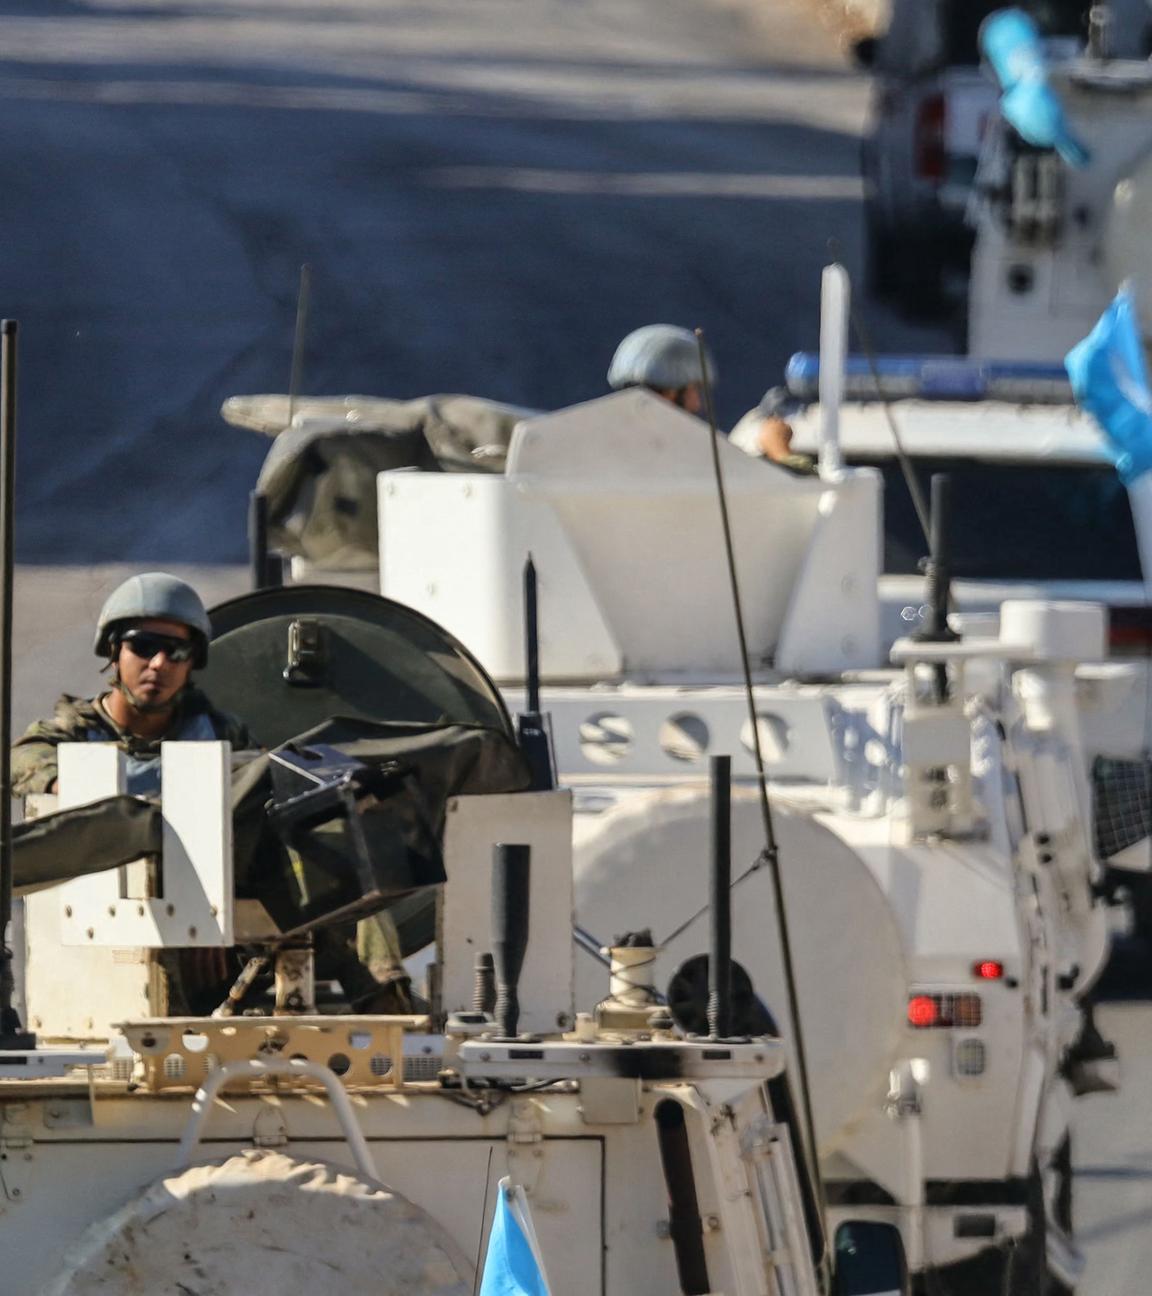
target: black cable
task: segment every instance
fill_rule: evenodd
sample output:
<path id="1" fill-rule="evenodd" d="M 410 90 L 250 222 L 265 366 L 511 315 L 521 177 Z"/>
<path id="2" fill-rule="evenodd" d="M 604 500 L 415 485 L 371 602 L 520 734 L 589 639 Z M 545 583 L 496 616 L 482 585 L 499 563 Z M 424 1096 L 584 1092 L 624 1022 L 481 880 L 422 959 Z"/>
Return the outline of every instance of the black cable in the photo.
<path id="1" fill-rule="evenodd" d="M 717 430 L 712 388 L 702 330 L 695 330 L 700 363 L 705 412 L 709 428 L 712 461 L 722 524 L 726 559 L 741 659 L 745 697 L 748 712 L 757 777 L 765 846 L 760 859 L 754 868 L 766 863 L 769 867 L 776 909 L 779 940 L 805 1116 L 805 1131 L 809 1145 L 812 1178 L 826 1229 L 827 1205 L 817 1148 L 806 1054 L 798 1003 L 791 944 L 785 907 L 777 841 L 774 829 L 753 687 L 749 655 L 727 499 L 719 453 L 719 434 Z M 827 1291 L 830 1263 L 826 1233 L 821 1239 L 820 1278 L 822 1289 Z"/>
<path id="2" fill-rule="evenodd" d="M 891 406 L 891 401 L 884 392 L 881 378 L 869 335 L 854 305 L 849 303 L 850 322 L 868 364 L 876 389 L 877 399 L 881 402 L 896 450 L 897 457 L 926 543 L 930 543 L 930 521 L 929 510 L 910 458 L 906 452 Z"/>

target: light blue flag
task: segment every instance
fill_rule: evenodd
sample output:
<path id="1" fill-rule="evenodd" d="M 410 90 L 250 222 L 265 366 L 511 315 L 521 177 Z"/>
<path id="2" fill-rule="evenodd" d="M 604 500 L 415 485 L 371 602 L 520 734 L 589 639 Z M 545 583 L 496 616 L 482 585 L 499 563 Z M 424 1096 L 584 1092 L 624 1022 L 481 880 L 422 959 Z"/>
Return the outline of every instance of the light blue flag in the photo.
<path id="1" fill-rule="evenodd" d="M 506 1178 L 500 1181 L 499 1197 L 490 1231 L 479 1296 L 549 1296 L 549 1289 L 537 1240 L 523 1189 Z"/>
<path id="2" fill-rule="evenodd" d="M 1055 148 L 1070 166 L 1085 167 L 1090 159 L 1089 151 L 1074 136 L 1068 124 L 1062 103 L 1048 81 L 1046 64 L 1039 32 L 1033 19 L 1020 9 L 1004 9 L 991 14 L 980 27 L 981 47 L 1001 86 L 1000 110 L 1004 117 L 1026 141 L 1038 147 Z"/>
<path id="3" fill-rule="evenodd" d="M 1077 403 L 1099 423 L 1113 449 L 1119 474 L 1127 485 L 1152 468 L 1152 402 L 1141 332 L 1131 289 L 1125 284 L 1088 337 L 1069 352 L 1064 361 Z"/>

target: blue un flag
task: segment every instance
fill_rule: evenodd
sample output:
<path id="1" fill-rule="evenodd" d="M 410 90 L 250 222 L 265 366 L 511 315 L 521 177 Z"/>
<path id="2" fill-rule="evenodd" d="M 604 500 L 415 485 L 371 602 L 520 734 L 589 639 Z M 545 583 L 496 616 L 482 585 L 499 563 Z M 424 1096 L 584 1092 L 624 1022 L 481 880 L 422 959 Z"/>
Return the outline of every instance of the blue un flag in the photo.
<path id="1" fill-rule="evenodd" d="M 511 1184 L 510 1179 L 504 1178 L 499 1183 L 499 1197 L 490 1231 L 479 1296 L 550 1296 L 538 1243 L 523 1188 Z"/>
<path id="2" fill-rule="evenodd" d="M 1152 468 L 1152 400 L 1140 327 L 1130 286 L 1124 285 L 1088 337 L 1069 352 L 1065 362 L 1077 403 L 1095 419 L 1110 442 L 1122 480 L 1128 484 Z"/>
<path id="3" fill-rule="evenodd" d="M 1040 36 L 1034 20 L 1020 9 L 1004 9 L 991 14 L 979 30 L 981 47 L 1001 86 L 1000 112 L 1026 142 L 1042 148 L 1055 148 L 1066 162 L 1082 168 L 1091 159 L 1088 151 L 1074 136 L 1068 124 L 1062 102 L 1049 83 L 1045 58 Z"/>

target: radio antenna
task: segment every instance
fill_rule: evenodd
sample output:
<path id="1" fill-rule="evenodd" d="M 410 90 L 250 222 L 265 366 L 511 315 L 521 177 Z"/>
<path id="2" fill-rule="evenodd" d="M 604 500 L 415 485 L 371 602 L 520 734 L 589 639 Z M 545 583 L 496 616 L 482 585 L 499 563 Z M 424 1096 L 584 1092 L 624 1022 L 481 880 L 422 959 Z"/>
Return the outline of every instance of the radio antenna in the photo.
<path id="1" fill-rule="evenodd" d="M 779 853 L 769 796 L 739 584 L 727 497 L 721 462 L 711 379 L 702 328 L 695 329 L 701 374 L 701 384 L 708 427 L 715 484 L 720 513 L 727 566 L 741 660 L 744 689 L 756 769 L 765 847 L 753 868 L 768 866 L 772 883 L 781 955 L 805 1118 L 805 1132 L 810 1151 L 812 1177 L 823 1219 L 826 1215 L 825 1192 L 819 1165 L 805 1045 L 799 1010 L 791 942 L 779 863 Z M 819 1260 L 822 1278 L 827 1287 L 828 1257 L 825 1243 Z"/>
<path id="2" fill-rule="evenodd" d="M 307 262 L 300 266 L 298 294 L 289 388 L 287 426 L 291 427 L 302 380 L 307 319 L 310 302 L 311 268 Z"/>
<path id="3" fill-rule="evenodd" d="M 23 1031 L 14 1002 L 13 952 L 9 944 L 14 879 L 13 862 L 11 751 L 13 652 L 14 539 L 17 346 L 18 321 L 8 318 L 0 323 L 0 561 L 3 567 L 0 582 L 0 1050 L 26 1050 L 36 1048 L 35 1036 Z"/>

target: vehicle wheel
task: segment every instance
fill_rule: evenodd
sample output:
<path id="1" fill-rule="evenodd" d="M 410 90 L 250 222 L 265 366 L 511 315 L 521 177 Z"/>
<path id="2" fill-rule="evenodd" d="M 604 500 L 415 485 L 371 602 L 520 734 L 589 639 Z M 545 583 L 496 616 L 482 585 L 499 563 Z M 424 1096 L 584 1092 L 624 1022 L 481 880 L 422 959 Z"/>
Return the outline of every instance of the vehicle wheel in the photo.
<path id="1" fill-rule="evenodd" d="M 1047 1266 L 1047 1224 L 1041 1175 L 1035 1166 L 1029 1179 L 1027 1204 L 1029 1219 L 1028 1231 L 1007 1255 L 1003 1289 L 1006 1296 L 1074 1296 L 1073 1292 L 1050 1273 Z M 1066 1139 L 1053 1160 L 1060 1178 L 1056 1208 L 1061 1217 L 1061 1223 L 1070 1230 L 1072 1205 L 1071 1192 L 1071 1163 L 1070 1142 Z"/>
<path id="2" fill-rule="evenodd" d="M 893 246 L 891 254 L 893 272 L 895 276 L 895 297 L 902 312 L 913 320 L 926 320 L 939 316 L 944 308 L 944 259 L 939 249 L 928 239 L 909 236 Z"/>
<path id="3" fill-rule="evenodd" d="M 891 231 L 885 229 L 873 218 L 865 217 L 865 289 L 868 295 L 880 299 L 890 299 L 896 295 L 899 287 L 897 256 L 898 241 Z"/>
<path id="4" fill-rule="evenodd" d="M 1152 946 L 1152 886 L 1147 875 L 1132 874 L 1123 880 L 1130 897 L 1129 902 L 1132 919 L 1132 933 L 1138 939 Z"/>
<path id="5" fill-rule="evenodd" d="M 1053 1166 L 1058 1178 L 1058 1185 L 1055 1203 L 1055 1217 L 1060 1228 L 1070 1235 L 1073 1229 L 1074 1210 L 1073 1205 L 1073 1171 L 1071 1141 L 1071 1133 L 1065 1136 L 1053 1158 Z"/>

